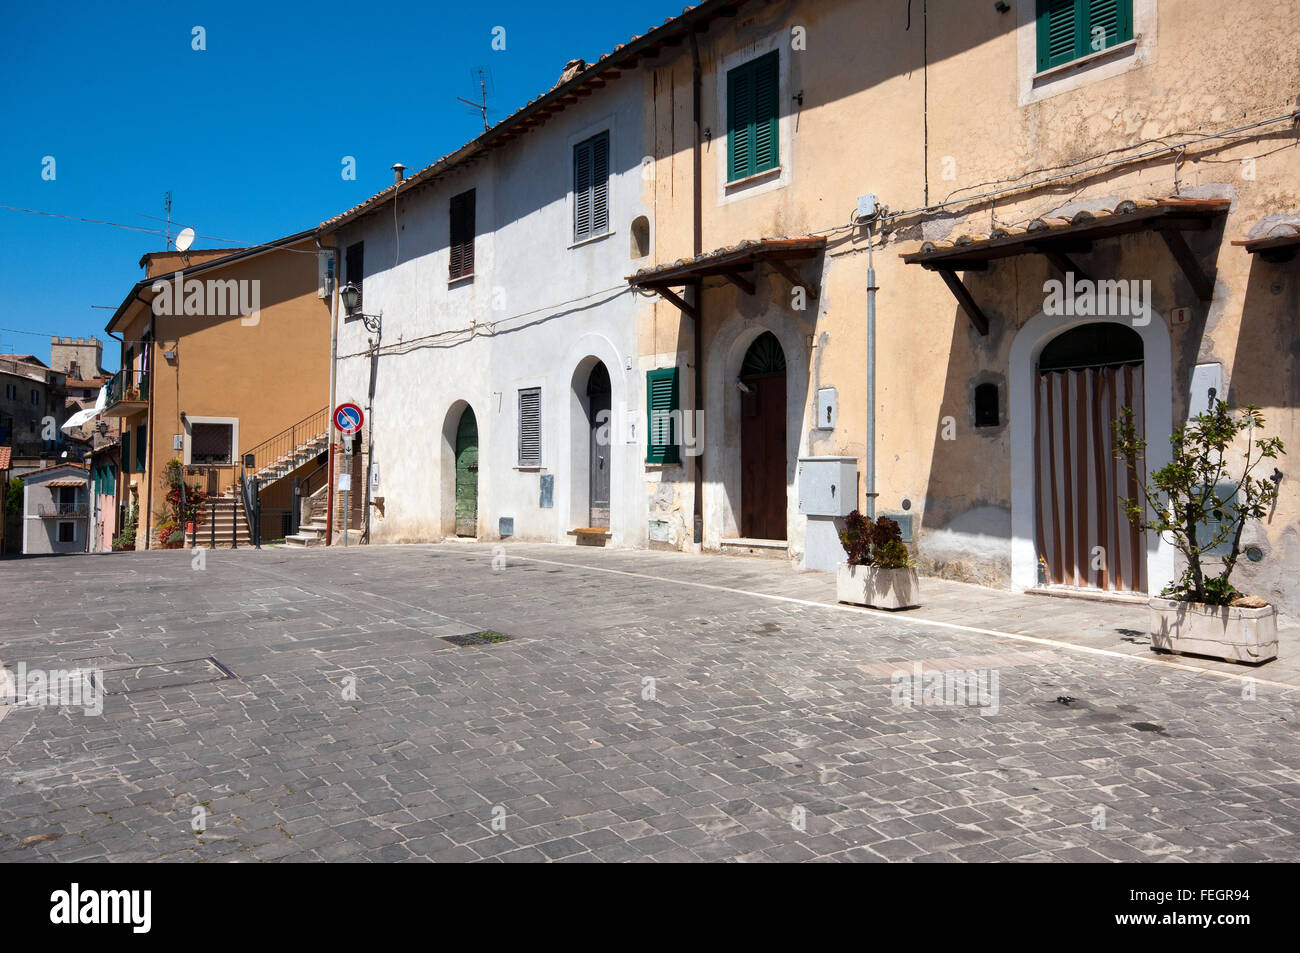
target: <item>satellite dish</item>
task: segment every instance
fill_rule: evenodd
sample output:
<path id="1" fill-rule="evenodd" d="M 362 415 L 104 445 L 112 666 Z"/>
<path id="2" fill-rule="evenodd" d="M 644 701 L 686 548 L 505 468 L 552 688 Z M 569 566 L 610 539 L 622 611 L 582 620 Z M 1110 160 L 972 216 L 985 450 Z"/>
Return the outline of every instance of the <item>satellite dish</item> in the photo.
<path id="1" fill-rule="evenodd" d="M 186 227 L 178 234 L 174 243 L 177 250 L 183 252 L 188 250 L 191 246 L 195 237 L 195 233 L 192 227 Z"/>

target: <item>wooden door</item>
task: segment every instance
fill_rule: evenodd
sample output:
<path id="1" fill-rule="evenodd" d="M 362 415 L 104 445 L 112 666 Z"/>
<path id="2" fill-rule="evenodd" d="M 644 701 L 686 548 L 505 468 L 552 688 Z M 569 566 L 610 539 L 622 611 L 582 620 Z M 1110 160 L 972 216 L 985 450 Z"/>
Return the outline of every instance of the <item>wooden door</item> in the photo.
<path id="1" fill-rule="evenodd" d="M 787 536 L 786 437 L 786 375 L 782 373 L 742 379 L 751 393 L 742 392 L 741 453 L 741 532 L 744 537 L 784 541 Z"/>
<path id="2" fill-rule="evenodd" d="M 589 451 L 589 526 L 595 528 L 608 528 L 610 524 L 611 412 L 611 387 L 607 369 L 602 363 L 593 368 L 588 383 L 589 430 L 590 434 Z"/>
<path id="3" fill-rule="evenodd" d="M 472 409 L 466 408 L 462 415 L 458 426 L 455 451 L 456 459 L 455 491 L 456 495 L 455 517 L 455 531 L 458 536 L 477 536 L 478 436 L 476 420 Z"/>

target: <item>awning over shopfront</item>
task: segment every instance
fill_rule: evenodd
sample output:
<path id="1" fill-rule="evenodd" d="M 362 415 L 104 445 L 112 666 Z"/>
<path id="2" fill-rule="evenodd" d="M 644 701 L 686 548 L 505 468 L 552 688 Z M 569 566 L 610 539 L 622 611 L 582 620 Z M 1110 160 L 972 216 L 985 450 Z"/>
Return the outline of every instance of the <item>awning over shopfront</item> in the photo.
<path id="1" fill-rule="evenodd" d="M 766 264 L 796 286 L 803 288 L 810 298 L 817 298 L 816 287 L 802 277 L 791 263 L 817 257 L 825 247 L 826 239 L 823 235 L 806 237 L 749 240 L 688 259 L 681 259 L 669 264 L 640 270 L 626 279 L 632 287 L 653 291 L 672 303 L 690 316 L 695 317 L 695 310 L 672 290 L 710 277 L 721 276 L 747 294 L 755 294 L 753 272 L 759 265 Z"/>
<path id="2" fill-rule="evenodd" d="M 987 335 L 990 322 L 956 272 L 987 270 L 989 261 L 1020 255 L 1043 255 L 1063 274 L 1072 272 L 1076 279 L 1092 280 L 1090 276 L 1071 259 L 1069 255 L 1090 252 L 1094 242 L 1142 231 L 1154 231 L 1160 235 L 1200 299 L 1207 302 L 1212 297 L 1213 283 L 1186 242 L 1183 232 L 1207 230 L 1215 219 L 1228 213 L 1230 199 L 1201 199 L 1169 198 L 1152 200 L 1124 200 L 1112 210 L 1080 211 L 1069 218 L 1045 218 L 1033 220 L 1024 228 L 999 228 L 987 235 L 963 235 L 952 241 L 925 242 L 915 251 L 901 255 L 904 261 L 939 273 L 980 335 Z"/>
<path id="3" fill-rule="evenodd" d="M 1288 223 L 1281 223 L 1268 230 L 1267 234 L 1253 239 L 1233 240 L 1232 245 L 1243 247 L 1252 255 L 1259 255 L 1262 260 L 1274 263 L 1286 262 L 1293 259 L 1300 244 L 1300 225 Z"/>

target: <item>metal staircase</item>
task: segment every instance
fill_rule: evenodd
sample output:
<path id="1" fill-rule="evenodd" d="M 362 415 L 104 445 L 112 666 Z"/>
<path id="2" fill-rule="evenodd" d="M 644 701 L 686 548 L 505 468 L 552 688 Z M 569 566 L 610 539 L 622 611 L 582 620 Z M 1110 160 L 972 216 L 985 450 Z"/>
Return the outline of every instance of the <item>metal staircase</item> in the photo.
<path id="1" fill-rule="evenodd" d="M 329 408 L 325 407 L 242 454 L 244 460 L 251 454 L 254 459 L 252 472 L 246 474 L 252 479 L 256 480 L 259 487 L 265 487 L 283 478 L 328 449 L 329 435 Z"/>

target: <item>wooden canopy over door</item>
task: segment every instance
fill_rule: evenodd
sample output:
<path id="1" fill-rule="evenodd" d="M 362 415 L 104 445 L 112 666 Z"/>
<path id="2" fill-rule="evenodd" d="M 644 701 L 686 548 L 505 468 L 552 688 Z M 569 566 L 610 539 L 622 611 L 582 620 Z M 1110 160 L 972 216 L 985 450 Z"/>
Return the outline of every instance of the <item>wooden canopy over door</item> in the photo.
<path id="1" fill-rule="evenodd" d="M 765 332 L 749 348 L 740 372 L 741 391 L 741 535 L 748 538 L 782 540 L 787 539 L 786 432 L 786 365 L 783 350 L 773 333 Z"/>

